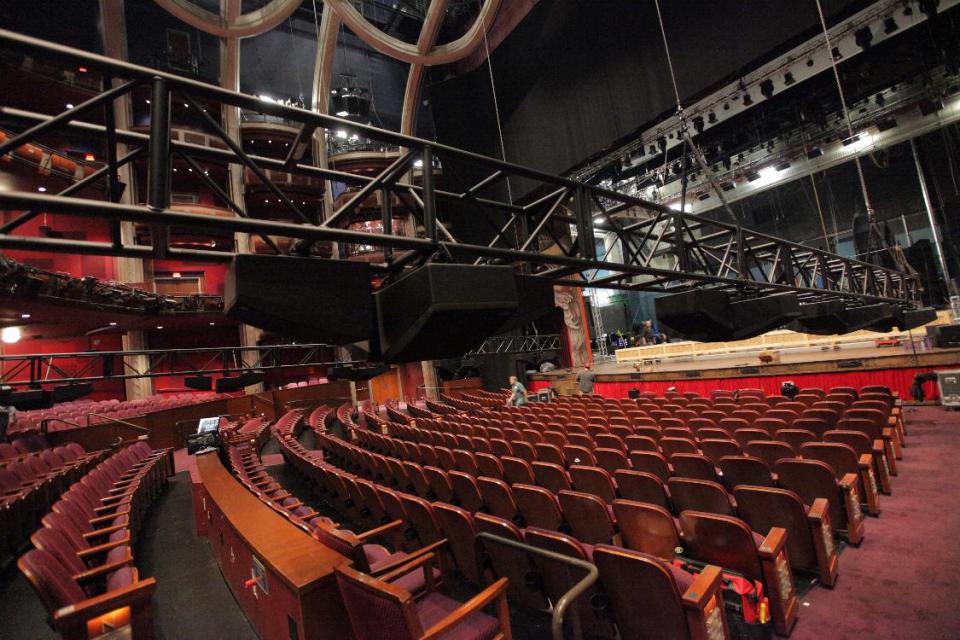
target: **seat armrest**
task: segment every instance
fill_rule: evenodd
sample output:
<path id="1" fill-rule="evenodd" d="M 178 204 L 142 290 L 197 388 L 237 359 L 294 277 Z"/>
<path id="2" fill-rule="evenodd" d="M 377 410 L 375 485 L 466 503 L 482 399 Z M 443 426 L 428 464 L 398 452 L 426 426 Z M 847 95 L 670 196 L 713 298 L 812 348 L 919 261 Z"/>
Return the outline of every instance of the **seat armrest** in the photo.
<path id="1" fill-rule="evenodd" d="M 115 571 L 132 564 L 133 560 L 133 556 L 128 554 L 124 559 L 103 564 L 74 575 L 73 578 L 78 583 L 86 582 Z"/>
<path id="2" fill-rule="evenodd" d="M 691 638 L 708 638 L 717 637 L 728 638 L 729 634 L 724 605 L 720 591 L 722 587 L 722 569 L 713 565 L 707 565 L 696 577 L 693 583 L 682 596 L 681 603 L 684 609 L 688 627 Z M 722 634 L 716 633 L 718 628 L 722 629 Z"/>
<path id="3" fill-rule="evenodd" d="M 130 585 L 63 607 L 52 614 L 55 629 L 65 638 L 87 638 L 87 621 L 120 608 L 131 606 L 131 620 L 134 630 L 134 637 L 143 637 L 139 634 L 148 633 L 152 626 L 150 611 L 150 602 L 156 587 L 155 578 L 146 578 Z"/>
<path id="4" fill-rule="evenodd" d="M 828 511 L 829 503 L 826 498 L 816 498 L 807 515 L 808 521 L 812 526 L 815 522 L 818 526 L 824 519 Z"/>
<path id="5" fill-rule="evenodd" d="M 412 552 L 397 560 L 383 566 L 377 570 L 370 573 L 371 576 L 377 577 L 382 580 L 385 574 L 389 574 L 396 569 L 401 567 L 405 567 L 408 563 L 412 564 L 420 560 L 421 556 L 425 556 L 439 550 L 447 544 L 447 539 L 445 538 L 427 546 Z"/>
<path id="6" fill-rule="evenodd" d="M 463 621 L 471 614 L 480 610 L 495 599 L 499 600 L 498 613 L 501 633 L 510 630 L 506 593 L 508 578 L 500 578 L 481 592 L 462 605 L 455 611 L 441 620 L 425 631 L 419 640 L 435 640 L 447 631 Z"/>
<path id="7" fill-rule="evenodd" d="M 784 528 L 776 527 L 772 527 L 758 548 L 758 552 L 761 557 L 771 559 L 775 558 L 786 545 L 787 533 Z"/>
<path id="8" fill-rule="evenodd" d="M 83 559 L 109 551 L 120 546 L 129 545 L 129 533 L 124 539 L 93 546 L 77 551 L 77 556 Z"/>
<path id="9" fill-rule="evenodd" d="M 360 534 L 357 534 L 357 538 L 363 542 L 367 542 L 369 540 L 378 536 L 393 532 L 394 532 L 394 538 L 396 534 L 404 524 L 402 520 L 397 519 L 386 524 L 366 531 Z"/>
<path id="10" fill-rule="evenodd" d="M 118 517 L 125 514 L 114 513 L 116 514 L 111 514 L 99 516 L 89 519 L 88 518 L 89 525 L 96 527 L 96 525 L 111 522 Z M 98 529 L 97 533 L 103 532 L 113 527 L 108 527 L 104 529 Z"/>

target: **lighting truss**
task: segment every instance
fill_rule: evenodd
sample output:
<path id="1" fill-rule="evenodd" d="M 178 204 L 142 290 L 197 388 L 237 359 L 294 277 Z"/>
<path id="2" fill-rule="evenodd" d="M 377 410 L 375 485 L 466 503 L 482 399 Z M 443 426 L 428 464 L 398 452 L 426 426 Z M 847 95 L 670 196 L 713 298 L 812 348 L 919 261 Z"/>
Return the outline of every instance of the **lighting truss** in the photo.
<path id="1" fill-rule="evenodd" d="M 706 287 L 720 288 L 751 297 L 792 290 L 805 301 L 840 299 L 852 306 L 884 301 L 912 308 L 920 299 L 919 279 L 913 274 L 847 258 L 745 228 L 678 211 L 625 194 L 425 140 L 278 103 L 0 29 L 0 46 L 40 58 L 84 66 L 103 75 L 105 91 L 56 117 L 0 106 L 2 117 L 21 122 L 26 129 L 0 144 L 0 156 L 58 127 L 101 135 L 108 144 L 148 150 L 148 190 L 145 206 L 86 200 L 63 193 L 54 195 L 12 191 L 0 192 L 0 210 L 39 211 L 105 220 L 117 228 L 122 220 L 151 226 L 151 246 L 127 244 L 116 233 L 111 242 L 75 241 L 14 235 L 17 225 L 9 222 L 0 232 L 0 248 L 23 250 L 204 261 L 229 261 L 233 253 L 170 247 L 170 227 L 287 237 L 302 240 L 301 247 L 325 240 L 383 247 L 389 260 L 378 266 L 388 280 L 410 266 L 431 260 L 513 265 L 516 270 L 559 284 L 643 290 L 667 293 Z M 377 175 L 359 175 L 299 163 L 293 145 L 286 161 L 248 154 L 197 101 L 238 107 L 284 119 L 300 127 L 299 140 L 339 129 L 406 150 Z M 229 203 L 237 218 L 215 217 L 171 209 L 171 166 L 174 155 L 195 162 L 242 164 L 262 182 L 292 215 L 294 222 L 252 219 L 235 203 Z M 352 197 L 323 221 L 306 215 L 270 177 L 277 172 L 339 181 L 358 189 Z M 150 134 L 116 129 L 109 117 L 105 126 L 81 120 L 84 116 L 143 84 L 152 87 Z M 500 230 L 487 245 L 464 243 L 441 223 L 446 204 L 466 203 Z M 174 97 L 191 106 L 208 132 L 221 139 L 226 149 L 171 140 L 170 102 Z M 436 186 L 434 156 L 471 166 L 486 177 L 460 193 Z M 368 233 L 344 228 L 356 206 L 377 192 L 381 194 L 383 233 Z M 507 180 L 523 179 L 533 185 L 531 201 L 519 205 L 484 193 Z M 393 195 L 405 203 L 423 229 L 423 238 L 393 234 Z M 596 254 L 595 232 L 613 233 L 622 258 L 618 262 Z M 116 173 L 116 153 L 106 153 L 111 176 Z"/>
<path id="2" fill-rule="evenodd" d="M 480 345 L 467 353 L 464 357 L 477 355 L 502 354 L 539 353 L 546 351 L 555 351 L 561 348 L 560 334 L 543 334 L 539 335 L 519 336 L 495 336 L 489 337 Z"/>
<path id="3" fill-rule="evenodd" d="M 338 349 L 331 345 L 315 343 L 299 345 L 268 345 L 264 346 L 174 349 L 127 351 L 101 351 L 0 356 L 0 384 L 18 387 L 35 387 L 45 384 L 60 384 L 159 377 L 221 374 L 226 376 L 252 370 L 263 371 L 350 363 L 337 359 Z M 146 366 L 139 368 L 133 364 L 141 359 L 135 357 L 145 357 Z"/>

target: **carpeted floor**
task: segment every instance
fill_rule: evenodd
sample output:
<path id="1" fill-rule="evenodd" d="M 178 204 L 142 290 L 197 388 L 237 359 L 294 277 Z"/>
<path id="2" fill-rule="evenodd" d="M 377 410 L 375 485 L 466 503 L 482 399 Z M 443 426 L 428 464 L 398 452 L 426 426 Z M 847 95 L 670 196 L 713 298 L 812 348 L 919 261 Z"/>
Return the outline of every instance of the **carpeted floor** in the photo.
<path id="1" fill-rule="evenodd" d="M 792 640 L 825 639 L 887 640 L 918 639 L 928 640 L 960 638 L 960 507 L 952 473 L 960 456 L 960 413 L 949 412 L 939 407 L 906 408 L 908 435 L 903 460 L 898 461 L 900 475 L 893 479 L 893 495 L 881 497 L 881 515 L 867 520 L 864 540 L 859 548 L 848 547 L 841 556 L 838 581 L 833 590 L 816 587 L 803 600 Z"/>

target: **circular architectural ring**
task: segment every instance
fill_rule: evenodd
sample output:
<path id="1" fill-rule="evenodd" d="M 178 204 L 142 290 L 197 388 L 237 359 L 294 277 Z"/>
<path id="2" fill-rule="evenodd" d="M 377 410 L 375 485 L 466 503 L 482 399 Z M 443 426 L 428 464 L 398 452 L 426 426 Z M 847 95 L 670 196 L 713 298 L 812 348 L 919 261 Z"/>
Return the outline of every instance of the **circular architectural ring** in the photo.
<path id="1" fill-rule="evenodd" d="M 222 38 L 243 38 L 258 35 L 272 29 L 282 23 L 302 4 L 302 0 L 273 0 L 259 9 L 240 15 L 234 20 L 228 23 L 221 15 L 207 10 L 188 0 L 155 0 L 155 2 L 167 11 L 187 24 L 207 33 Z"/>
<path id="2" fill-rule="evenodd" d="M 501 0 L 486 0 L 475 22 L 463 36 L 451 42 L 435 46 L 425 53 L 421 53 L 416 45 L 405 42 L 382 31 L 371 23 L 346 0 L 325 0 L 325 6 L 329 6 L 352 31 L 369 46 L 386 55 L 411 64 L 434 65 L 445 64 L 467 57 L 482 41 L 484 36 L 497 14 Z"/>

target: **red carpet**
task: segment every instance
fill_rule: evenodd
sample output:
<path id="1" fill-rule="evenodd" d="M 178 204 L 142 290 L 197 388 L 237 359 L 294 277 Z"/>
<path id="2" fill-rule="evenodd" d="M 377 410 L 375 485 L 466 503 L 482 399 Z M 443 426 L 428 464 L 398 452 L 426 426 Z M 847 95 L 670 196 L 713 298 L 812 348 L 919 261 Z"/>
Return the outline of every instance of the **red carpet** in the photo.
<path id="1" fill-rule="evenodd" d="M 840 558 L 839 579 L 833 591 L 817 586 L 805 598 L 791 640 L 822 639 L 826 638 L 872 640 L 895 639 L 954 639 L 960 637 L 960 500 L 956 487 L 956 471 L 960 457 L 960 413 L 949 412 L 939 407 L 906 408 L 908 434 L 899 476 L 893 479 L 893 495 L 881 497 L 881 515 L 877 518 L 868 517 L 864 541 L 859 548 L 848 547 Z"/>

